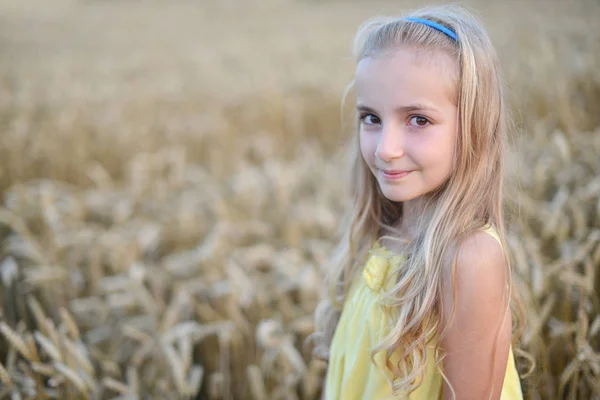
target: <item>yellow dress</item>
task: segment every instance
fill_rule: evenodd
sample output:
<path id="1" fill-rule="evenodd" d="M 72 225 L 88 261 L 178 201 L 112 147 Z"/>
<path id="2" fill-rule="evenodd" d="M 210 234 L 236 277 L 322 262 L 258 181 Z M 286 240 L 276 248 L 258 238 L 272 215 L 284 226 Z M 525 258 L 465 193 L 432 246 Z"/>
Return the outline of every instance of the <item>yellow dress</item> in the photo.
<path id="1" fill-rule="evenodd" d="M 389 289 L 389 286 L 384 287 L 385 278 L 396 268 L 389 265 L 401 262 L 401 257 L 393 255 L 375 243 L 372 248 L 387 255 L 371 254 L 360 278 L 353 283 L 344 306 L 331 344 L 329 363 L 326 379 L 326 400 L 376 400 L 383 399 L 392 393 L 387 381 L 381 370 L 373 365 L 370 357 L 372 348 L 377 345 L 389 330 L 382 310 L 378 303 L 384 289 Z M 429 343 L 428 348 L 428 355 L 425 375 L 420 387 L 409 396 L 407 400 L 429 400 L 442 398 L 443 379 L 435 367 L 433 349 L 436 343 Z M 501 400 L 523 400 L 522 392 L 511 346 L 501 396 Z M 500 242 L 496 232 L 492 227 L 482 229 Z M 386 365 L 381 363 L 384 358 L 384 351 L 375 355 L 378 365 Z M 389 285 L 393 285 L 393 279 L 389 279 Z"/>

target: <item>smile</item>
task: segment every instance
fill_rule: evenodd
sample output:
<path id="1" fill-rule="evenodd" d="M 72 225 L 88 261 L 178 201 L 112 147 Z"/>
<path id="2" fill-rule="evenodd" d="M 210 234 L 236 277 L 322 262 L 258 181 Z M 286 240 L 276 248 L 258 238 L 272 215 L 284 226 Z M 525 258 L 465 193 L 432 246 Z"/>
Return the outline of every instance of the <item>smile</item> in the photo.
<path id="1" fill-rule="evenodd" d="M 380 170 L 381 173 L 385 179 L 393 180 L 397 180 L 403 178 L 411 173 L 413 171 L 406 171 L 386 170 Z"/>

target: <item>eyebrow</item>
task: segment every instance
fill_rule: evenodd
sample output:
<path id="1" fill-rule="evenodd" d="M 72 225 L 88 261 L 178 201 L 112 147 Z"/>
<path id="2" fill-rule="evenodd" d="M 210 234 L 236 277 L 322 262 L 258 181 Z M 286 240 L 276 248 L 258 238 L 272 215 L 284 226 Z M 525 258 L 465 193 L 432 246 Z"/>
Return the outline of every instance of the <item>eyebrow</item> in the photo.
<path id="1" fill-rule="evenodd" d="M 425 104 L 416 103 L 410 105 L 398 107 L 395 108 L 395 111 L 399 113 L 408 113 L 418 111 L 424 111 L 439 112 L 435 107 L 429 106 Z M 375 110 L 371 108 L 366 105 L 358 103 L 356 107 L 357 111 L 375 112 Z"/>

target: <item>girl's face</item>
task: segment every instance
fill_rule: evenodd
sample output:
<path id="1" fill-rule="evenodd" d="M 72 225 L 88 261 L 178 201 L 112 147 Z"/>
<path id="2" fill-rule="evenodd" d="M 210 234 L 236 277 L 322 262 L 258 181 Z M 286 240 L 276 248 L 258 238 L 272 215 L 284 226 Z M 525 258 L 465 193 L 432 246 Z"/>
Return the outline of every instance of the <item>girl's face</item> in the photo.
<path id="1" fill-rule="evenodd" d="M 452 171 L 454 151 L 457 134 L 456 78 L 458 74 L 456 61 L 444 52 L 427 52 L 413 48 L 401 47 L 382 55 L 365 58 L 358 63 L 355 79 L 357 95 L 357 109 L 360 120 L 360 147 L 363 158 L 376 178 L 385 197 L 392 201 L 402 202 L 415 199 L 440 187 L 449 177 Z"/>

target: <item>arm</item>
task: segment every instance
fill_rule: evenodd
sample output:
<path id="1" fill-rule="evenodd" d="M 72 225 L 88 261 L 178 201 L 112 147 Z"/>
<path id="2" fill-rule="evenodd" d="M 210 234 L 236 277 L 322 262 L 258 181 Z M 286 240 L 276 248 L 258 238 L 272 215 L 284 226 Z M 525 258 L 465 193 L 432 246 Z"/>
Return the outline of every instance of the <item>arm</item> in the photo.
<path id="1" fill-rule="evenodd" d="M 443 313 L 442 322 L 448 329 L 447 334 L 442 340 L 441 345 L 447 355 L 444 361 L 444 371 L 454 390 L 455 398 L 460 400 L 479 399 L 500 399 L 507 363 L 512 330 L 510 310 L 505 315 L 508 293 L 505 287 L 505 263 L 501 247 L 496 240 L 484 232 L 478 232 L 466 240 L 459 248 L 457 262 L 455 279 L 457 293 L 455 302 L 451 263 L 445 266 L 442 290 Z M 454 398 L 450 387 L 444 382 L 443 399 L 449 400 Z M 456 307 L 454 319 L 450 320 L 454 303 Z"/>

